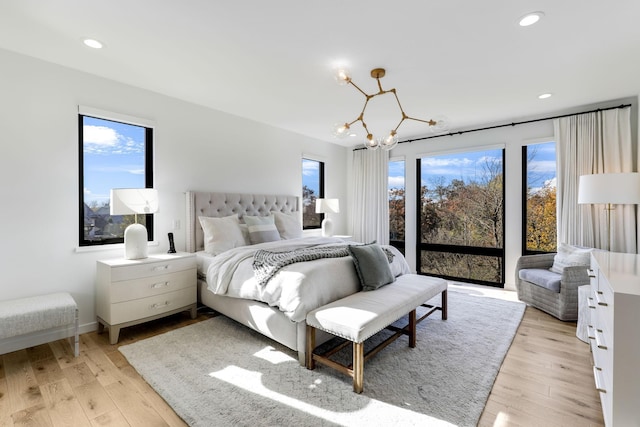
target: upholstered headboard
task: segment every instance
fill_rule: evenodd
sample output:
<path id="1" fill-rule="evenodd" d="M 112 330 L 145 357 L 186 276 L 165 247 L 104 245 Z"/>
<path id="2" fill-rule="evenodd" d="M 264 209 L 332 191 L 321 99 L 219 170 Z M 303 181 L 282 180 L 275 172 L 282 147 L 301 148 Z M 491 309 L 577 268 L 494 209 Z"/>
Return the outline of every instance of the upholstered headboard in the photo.
<path id="1" fill-rule="evenodd" d="M 271 212 L 277 211 L 285 213 L 291 213 L 299 211 L 299 200 L 297 196 L 283 195 L 272 195 L 229 193 L 187 191 L 186 196 L 187 227 L 186 244 L 186 250 L 191 253 L 204 249 L 204 235 L 198 217 L 202 216 L 215 217 L 223 217 L 235 214 L 239 215 L 266 216 Z"/>

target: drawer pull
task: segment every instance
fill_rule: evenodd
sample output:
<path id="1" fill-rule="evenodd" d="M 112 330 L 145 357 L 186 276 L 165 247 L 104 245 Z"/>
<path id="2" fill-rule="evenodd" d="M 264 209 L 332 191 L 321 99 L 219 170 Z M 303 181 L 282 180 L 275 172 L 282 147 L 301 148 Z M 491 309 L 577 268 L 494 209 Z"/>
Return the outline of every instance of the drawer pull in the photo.
<path id="1" fill-rule="evenodd" d="M 595 334 L 595 338 L 596 344 L 598 348 L 606 350 L 607 348 L 604 337 L 603 331 L 599 329 L 596 329 Z"/>
<path id="2" fill-rule="evenodd" d="M 588 307 L 591 309 L 595 309 L 596 307 L 593 302 L 593 298 L 592 297 L 588 297 Z"/>
<path id="3" fill-rule="evenodd" d="M 168 265 L 157 266 L 153 268 L 153 271 L 164 271 L 169 269 L 170 267 L 170 265 L 166 264 Z"/>
<path id="4" fill-rule="evenodd" d="M 604 379 L 602 375 L 602 369 L 595 366 L 593 367 L 594 377 L 595 383 L 597 391 L 601 392 L 602 393 L 606 393 L 605 384 Z"/>
<path id="5" fill-rule="evenodd" d="M 604 298 L 602 292 L 599 291 L 595 293 L 595 298 L 598 305 L 603 306 L 608 306 L 607 302 L 602 298 Z"/>
<path id="6" fill-rule="evenodd" d="M 591 278 L 596 278 L 597 276 L 594 271 L 593 269 L 587 269 L 588 277 Z"/>
<path id="7" fill-rule="evenodd" d="M 168 281 L 166 282 L 162 282 L 156 283 L 151 286 L 152 289 L 156 289 L 166 287 L 170 284 L 169 283 Z"/>
<path id="8" fill-rule="evenodd" d="M 595 339 L 595 330 L 593 326 L 592 325 L 588 325 L 587 327 L 588 331 L 588 338 L 591 339 Z"/>
<path id="9" fill-rule="evenodd" d="M 151 306 L 152 309 L 157 309 L 165 307 L 169 305 L 170 303 L 170 301 L 166 301 L 162 303 L 156 303 L 152 305 Z"/>

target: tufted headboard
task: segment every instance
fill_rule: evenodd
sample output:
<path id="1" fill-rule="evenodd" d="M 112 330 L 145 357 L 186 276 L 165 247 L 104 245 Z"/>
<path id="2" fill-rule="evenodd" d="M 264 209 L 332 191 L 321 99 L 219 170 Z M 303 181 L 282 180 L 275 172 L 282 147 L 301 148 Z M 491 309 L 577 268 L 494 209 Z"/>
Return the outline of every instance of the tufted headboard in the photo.
<path id="1" fill-rule="evenodd" d="M 299 197 L 287 195 L 269 195 L 253 194 L 206 192 L 187 191 L 186 196 L 186 213 L 187 221 L 186 250 L 191 253 L 204 249 L 204 236 L 198 216 L 223 217 L 235 214 L 240 215 L 265 216 L 272 212 L 277 211 L 285 213 L 299 212 Z"/>

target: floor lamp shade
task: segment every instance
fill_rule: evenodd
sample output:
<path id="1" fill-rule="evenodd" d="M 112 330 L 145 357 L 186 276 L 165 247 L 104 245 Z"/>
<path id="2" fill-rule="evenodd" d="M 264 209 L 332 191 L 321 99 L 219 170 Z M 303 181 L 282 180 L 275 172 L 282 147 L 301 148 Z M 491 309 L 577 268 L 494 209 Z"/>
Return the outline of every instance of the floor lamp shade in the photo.
<path id="1" fill-rule="evenodd" d="M 640 203 L 640 173 L 606 173 L 602 174 L 581 175 L 579 180 L 578 203 L 583 204 L 636 204 Z"/>
<path id="2" fill-rule="evenodd" d="M 333 213 L 339 213 L 339 199 L 316 199 L 316 213 L 322 213 L 326 214 Z M 331 220 L 325 214 L 325 217 L 321 224 L 322 236 L 333 236 L 333 224 Z"/>
<path id="3" fill-rule="evenodd" d="M 148 188 L 140 189 L 111 189 L 110 215 L 135 215 L 135 223 L 128 226 L 124 233 L 125 259 L 140 259 L 147 258 L 148 254 L 147 231 L 144 225 L 137 223 L 137 214 L 148 214 L 157 212 L 158 208 L 158 194 L 157 190 Z"/>

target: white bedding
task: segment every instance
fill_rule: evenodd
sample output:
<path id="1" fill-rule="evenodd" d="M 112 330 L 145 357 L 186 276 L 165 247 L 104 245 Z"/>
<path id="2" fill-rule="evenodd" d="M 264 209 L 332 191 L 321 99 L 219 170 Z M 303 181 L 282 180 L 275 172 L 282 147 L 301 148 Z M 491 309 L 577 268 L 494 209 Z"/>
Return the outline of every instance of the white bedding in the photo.
<path id="1" fill-rule="evenodd" d="M 264 287 L 258 284 L 252 268 L 253 254 L 260 249 L 281 251 L 323 245 L 345 245 L 342 239 L 327 237 L 307 237 L 305 238 L 284 240 L 234 248 L 226 251 L 202 262 L 203 269 L 206 264 L 206 277 L 208 288 L 213 293 L 230 297 L 257 300 L 279 308 L 290 319 L 295 322 L 303 320 L 309 311 L 328 303 L 359 291 L 361 286 L 351 257 L 327 258 L 292 264 L 282 268 Z M 391 246 L 384 246 L 392 251 L 395 256 L 391 266 L 392 273 L 396 276 L 410 272 L 409 267 L 401 253 Z"/>

